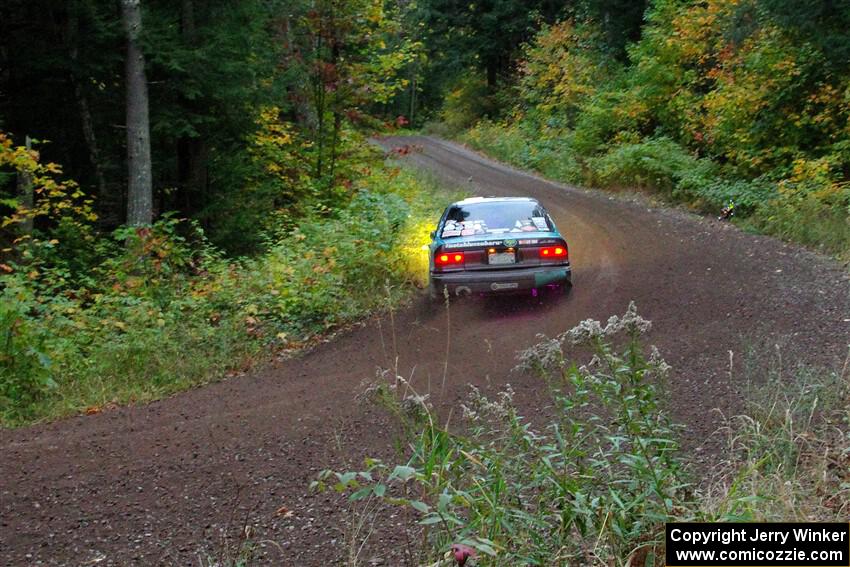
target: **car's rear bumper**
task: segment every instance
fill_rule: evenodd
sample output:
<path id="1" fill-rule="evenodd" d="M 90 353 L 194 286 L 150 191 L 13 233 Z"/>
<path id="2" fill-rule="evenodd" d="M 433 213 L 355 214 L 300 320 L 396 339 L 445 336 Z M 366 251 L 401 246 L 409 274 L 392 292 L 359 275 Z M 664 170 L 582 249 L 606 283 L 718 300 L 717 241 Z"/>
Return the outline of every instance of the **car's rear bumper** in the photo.
<path id="1" fill-rule="evenodd" d="M 528 268 L 440 273 L 431 273 L 431 283 L 433 291 L 440 295 L 445 287 L 450 295 L 505 292 L 535 289 L 547 286 L 571 284 L 571 267 L 567 265 L 556 265 Z"/>

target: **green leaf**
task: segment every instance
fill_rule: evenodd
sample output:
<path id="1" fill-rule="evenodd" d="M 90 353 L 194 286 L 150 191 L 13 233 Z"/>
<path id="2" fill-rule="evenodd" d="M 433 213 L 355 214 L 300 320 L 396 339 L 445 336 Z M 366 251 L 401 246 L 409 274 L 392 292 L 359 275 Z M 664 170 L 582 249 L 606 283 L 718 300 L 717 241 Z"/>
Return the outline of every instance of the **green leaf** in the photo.
<path id="1" fill-rule="evenodd" d="M 397 478 L 404 482 L 408 481 L 416 475 L 416 469 L 409 466 L 397 465 L 388 479 L 391 480 Z"/>
<path id="2" fill-rule="evenodd" d="M 347 472 L 345 473 L 336 473 L 340 485 L 347 486 L 353 482 L 357 475 L 357 472 Z"/>
<path id="3" fill-rule="evenodd" d="M 421 513 L 426 514 L 430 511 L 430 506 L 422 501 L 410 501 L 410 506 Z"/>
<path id="4" fill-rule="evenodd" d="M 441 511 L 446 511 L 448 507 L 452 500 L 452 496 L 445 492 L 444 492 L 439 495 L 438 509 Z"/>
<path id="5" fill-rule="evenodd" d="M 484 538 L 475 538 L 473 539 L 465 539 L 460 542 L 464 544 L 468 545 L 483 553 L 492 557 L 496 557 L 497 553 L 495 546 L 495 543 L 488 539 Z"/>
<path id="6" fill-rule="evenodd" d="M 369 496 L 372 492 L 372 487 L 365 487 L 356 491 L 349 496 L 349 501 L 352 502 L 361 500 Z"/>

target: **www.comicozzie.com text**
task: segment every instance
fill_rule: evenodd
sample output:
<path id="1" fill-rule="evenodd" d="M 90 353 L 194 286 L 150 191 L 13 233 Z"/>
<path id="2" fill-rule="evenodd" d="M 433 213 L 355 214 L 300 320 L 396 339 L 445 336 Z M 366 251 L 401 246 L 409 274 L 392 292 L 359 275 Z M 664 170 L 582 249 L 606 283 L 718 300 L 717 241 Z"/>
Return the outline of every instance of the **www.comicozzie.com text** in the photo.
<path id="1" fill-rule="evenodd" d="M 674 528 L 670 533 L 671 540 L 678 542 L 682 541 L 695 544 L 706 543 L 721 543 L 725 545 L 734 542 L 775 542 L 785 545 L 792 534 L 795 542 L 846 542 L 847 532 L 838 530 L 803 528 L 770 530 L 755 526 L 751 528 L 743 527 L 731 530 L 724 530 L 720 529 L 701 531 L 690 531 Z"/>

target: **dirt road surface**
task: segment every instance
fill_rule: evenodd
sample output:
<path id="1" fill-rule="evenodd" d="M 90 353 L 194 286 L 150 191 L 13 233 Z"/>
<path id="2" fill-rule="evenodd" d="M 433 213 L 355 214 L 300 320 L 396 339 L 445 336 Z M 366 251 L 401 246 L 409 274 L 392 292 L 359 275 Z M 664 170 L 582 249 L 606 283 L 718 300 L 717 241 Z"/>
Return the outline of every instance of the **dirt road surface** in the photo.
<path id="1" fill-rule="evenodd" d="M 745 345 L 782 345 L 785 359 L 834 366 L 844 360 L 850 335 L 850 287 L 845 269 L 830 260 L 770 238 L 745 234 L 727 223 L 648 205 L 645 199 L 625 198 L 553 184 L 495 163 L 451 143 L 425 137 L 384 139 L 386 147 L 414 144 L 420 148 L 405 159 L 479 195 L 530 195 L 542 200 L 569 239 L 575 284 L 572 294 L 556 303 L 528 299 L 463 301 L 452 307 L 447 373 L 443 372 L 447 350 L 445 313 L 427 314 L 421 298 L 393 318 L 372 319 L 297 359 L 273 363 L 248 376 L 204 387 L 147 406 L 131 407 L 24 429 L 0 432 L 0 565 L 199 565 L 199 558 L 217 554 L 224 534 L 235 538 L 247 522 L 265 555 L 263 565 L 334 565 L 345 552 L 346 512 L 331 495 L 307 496 L 307 486 L 319 469 L 390 451 L 393 429 L 380 411 L 353 401 L 363 382 L 398 357 L 400 372 L 430 394 L 437 407 L 452 408 L 466 395 L 470 383 L 495 389 L 510 381 L 529 416 L 535 413 L 539 384 L 531 377 L 511 372 L 516 351 L 533 343 L 538 333 L 557 334 L 583 319 L 622 314 L 632 299 L 655 326 L 650 337 L 674 367 L 670 394 L 676 419 L 685 424 L 685 446 L 696 455 L 714 452 L 710 434 L 718 426 L 718 409 L 730 413 L 741 407 L 734 385 L 743 371 L 729 364 L 731 350 L 739 361 Z M 387 564 L 389 535 L 368 545 L 362 556 L 376 564 Z M 387 521 L 391 527 L 409 520 L 399 517 Z M 293 514 L 275 513 L 284 505 Z"/>

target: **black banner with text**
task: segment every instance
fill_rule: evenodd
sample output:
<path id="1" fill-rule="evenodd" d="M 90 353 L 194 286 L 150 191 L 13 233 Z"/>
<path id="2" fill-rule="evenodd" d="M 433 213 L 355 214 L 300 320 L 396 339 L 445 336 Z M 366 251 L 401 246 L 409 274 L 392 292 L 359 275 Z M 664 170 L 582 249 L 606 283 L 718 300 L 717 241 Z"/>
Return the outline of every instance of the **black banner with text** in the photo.
<path id="1" fill-rule="evenodd" d="M 711 567 L 716 566 L 751 567 L 797 566 L 802 567 L 850 567 L 850 524 L 844 523 L 667 523 L 666 528 L 666 565 L 670 567 Z"/>

